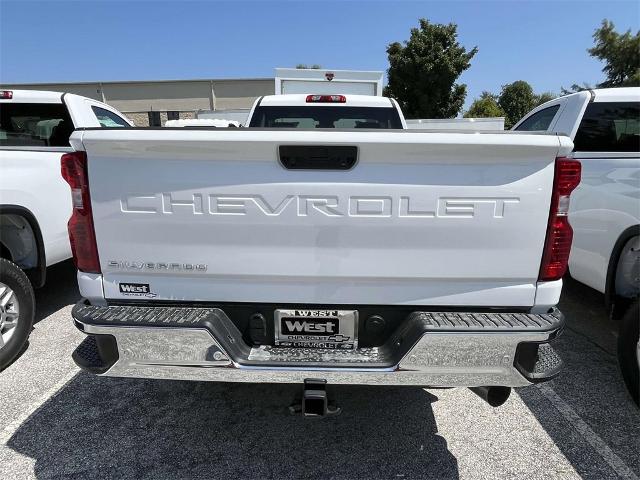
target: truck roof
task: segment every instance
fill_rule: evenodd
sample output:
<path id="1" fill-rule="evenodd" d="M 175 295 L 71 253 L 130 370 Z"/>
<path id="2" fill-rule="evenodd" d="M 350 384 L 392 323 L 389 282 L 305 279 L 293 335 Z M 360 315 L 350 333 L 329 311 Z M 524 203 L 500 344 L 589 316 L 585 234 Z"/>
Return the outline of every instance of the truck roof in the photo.
<path id="1" fill-rule="evenodd" d="M 324 106 L 355 107 L 367 107 L 390 108 L 394 106 L 388 97 L 362 95 L 357 95 L 345 94 L 346 102 L 342 103 L 313 103 L 312 106 Z M 283 95 L 270 95 L 262 97 L 260 101 L 260 106 L 302 106 L 309 105 L 306 100 L 308 94 L 285 94 Z M 308 93 L 312 95 L 313 93 Z"/>
<path id="2" fill-rule="evenodd" d="M 534 114 L 552 106 L 564 103 L 569 103 L 574 100 L 585 102 L 640 102 L 640 87 L 621 87 L 617 88 L 587 89 L 558 97 L 539 105 L 530 111 L 517 122 L 510 130 L 516 129 L 526 119 L 530 117 Z M 584 109 L 575 112 L 575 120 L 580 120 L 584 112 Z M 574 136 L 578 125 L 576 123 L 571 131 L 568 130 L 564 133 L 569 133 L 571 138 Z"/>
<path id="3" fill-rule="evenodd" d="M 619 88 L 615 88 L 595 89 L 591 90 L 594 95 L 594 101 L 596 102 L 603 101 L 601 102 L 612 101 L 640 101 L 640 87 L 623 87 Z"/>
<path id="4" fill-rule="evenodd" d="M 61 92 L 30 90 L 25 90 L 5 89 L 0 86 L 0 91 L 7 91 L 12 92 L 11 98 L 0 98 L 0 102 L 32 103 L 62 103 L 62 92 Z"/>

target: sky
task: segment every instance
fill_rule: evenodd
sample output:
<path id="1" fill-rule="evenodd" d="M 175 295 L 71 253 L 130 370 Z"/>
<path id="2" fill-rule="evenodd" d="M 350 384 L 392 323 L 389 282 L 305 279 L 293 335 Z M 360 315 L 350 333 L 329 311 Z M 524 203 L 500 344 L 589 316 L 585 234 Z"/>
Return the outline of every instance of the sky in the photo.
<path id="1" fill-rule="evenodd" d="M 612 20 L 620 32 L 631 28 L 634 33 L 640 28 L 640 1 L 558 1 L 548 0 L 404 1 L 400 0 L 356 1 L 153 1 L 149 0 L 117 1 L 0 1 L 0 83 L 20 83 L 214 78 L 240 78 L 273 77 L 275 67 L 293 67 L 298 63 L 319 64 L 326 69 L 387 70 L 386 47 L 390 42 L 408 40 L 410 30 L 423 17 L 433 22 L 457 24 L 460 42 L 468 49 L 478 46 L 479 51 L 459 81 L 468 84 L 467 105 L 483 91 L 499 92 L 501 85 L 522 79 L 528 81 L 537 93 L 548 91 L 556 93 L 574 83 L 594 85 L 603 79 L 601 62 L 589 56 L 585 50 L 593 45 L 592 34 L 604 18 Z"/>

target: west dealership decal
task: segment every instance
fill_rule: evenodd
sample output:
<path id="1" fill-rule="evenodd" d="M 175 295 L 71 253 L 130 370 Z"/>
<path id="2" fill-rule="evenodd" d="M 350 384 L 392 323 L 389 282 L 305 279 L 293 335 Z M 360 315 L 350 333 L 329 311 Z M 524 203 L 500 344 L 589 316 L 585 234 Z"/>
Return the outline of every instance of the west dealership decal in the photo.
<path id="1" fill-rule="evenodd" d="M 121 294 L 127 296 L 131 296 L 144 297 L 151 298 L 156 296 L 156 294 L 151 292 L 149 284 L 133 283 L 119 283 L 119 290 Z"/>

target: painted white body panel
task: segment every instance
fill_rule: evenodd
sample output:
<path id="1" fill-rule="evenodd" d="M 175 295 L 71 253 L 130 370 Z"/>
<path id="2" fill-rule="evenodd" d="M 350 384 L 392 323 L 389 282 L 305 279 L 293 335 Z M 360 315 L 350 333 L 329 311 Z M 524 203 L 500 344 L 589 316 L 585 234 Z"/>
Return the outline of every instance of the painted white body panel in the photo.
<path id="1" fill-rule="evenodd" d="M 212 118 L 210 119 L 193 119 L 171 120 L 166 121 L 164 127 L 214 127 L 219 128 L 236 127 L 240 127 L 240 123 L 238 121 Z"/>
<path id="2" fill-rule="evenodd" d="M 275 68 L 275 95 L 300 93 L 311 94 L 355 94 L 377 96 L 381 96 L 383 89 L 383 71 L 375 71 L 330 70 L 322 69 L 309 69 Z M 328 80 L 327 74 L 332 74 L 332 80 Z"/>
<path id="3" fill-rule="evenodd" d="M 569 265 L 571 276 L 577 280 L 601 292 L 605 292 L 608 269 L 615 244 L 625 230 L 640 223 L 640 153 L 604 152 L 585 152 L 575 151 L 572 155 L 582 163 L 582 180 L 577 189 L 572 193 L 569 219 L 574 231 L 574 236 Z M 576 134 L 584 113 L 589 102 L 640 102 L 640 87 L 585 91 L 559 98 L 541 105 L 525 116 L 514 128 L 536 112 L 557 104 L 561 105 L 549 127 L 548 132 L 565 133 L 573 140 Z"/>
<path id="4" fill-rule="evenodd" d="M 41 231 L 47 267 L 71 257 L 71 251 L 67 229 L 67 223 L 71 215 L 71 196 L 69 186 L 62 177 L 60 171 L 60 158 L 66 152 L 72 152 L 71 147 L 22 147 L 0 146 L 0 205 L 9 205 L 25 208 L 33 214 Z M 95 105 L 113 112 L 124 118 L 122 114 L 105 104 L 83 97 L 75 95 L 56 92 L 13 90 L 13 98 L 9 100 L 0 100 L 0 105 L 10 103 L 65 103 L 76 128 L 89 127 L 101 126 L 90 107 Z"/>
<path id="5" fill-rule="evenodd" d="M 407 128 L 411 129 L 434 130 L 461 130 L 484 131 L 504 131 L 504 117 L 494 117 L 492 118 L 462 118 L 440 119 L 412 119 L 406 120 Z"/>
<path id="6" fill-rule="evenodd" d="M 624 158 L 609 157 L 604 154 L 595 157 L 577 152 L 573 155 L 582 162 L 582 182 L 572 194 L 570 220 L 574 230 L 574 237 L 569 264 L 572 277 L 601 292 L 605 292 L 607 273 L 612 252 L 619 237 L 627 228 L 640 224 L 640 154 L 632 154 Z"/>
<path id="7" fill-rule="evenodd" d="M 243 126 L 248 124 L 247 120 L 251 109 L 237 109 L 235 110 L 201 110 L 196 112 L 196 120 L 201 120 L 218 119 L 237 122 Z"/>
<path id="8" fill-rule="evenodd" d="M 119 282 L 149 283 L 154 299 L 313 304 L 389 304 L 485 306 L 533 306 L 536 302 L 537 279 L 547 226 L 555 157 L 568 154 L 573 146 L 567 138 L 547 135 L 434 133 L 404 131 L 354 132 L 231 129 L 227 130 L 93 130 L 73 133 L 72 146 L 87 151 L 92 205 L 106 299 L 124 299 L 118 288 Z M 286 170 L 277 159 L 277 146 L 283 144 L 358 145 L 358 162 L 350 171 Z M 206 265 L 206 270 L 147 268 L 164 263 Z M 553 282 L 544 298 L 556 301 L 562 282 Z"/>
<path id="9" fill-rule="evenodd" d="M 314 103 L 310 105 L 315 108 L 322 107 L 336 107 L 341 108 L 356 107 L 389 108 L 394 106 L 392 99 L 386 97 L 382 97 L 360 94 L 345 94 L 346 102 L 342 103 Z M 306 101 L 308 93 L 300 94 L 274 95 L 264 96 L 259 99 L 261 106 L 310 106 Z"/>
<path id="10" fill-rule="evenodd" d="M 362 95 L 375 95 L 376 84 L 372 83 L 348 82 L 341 81 L 329 82 L 321 82 L 298 80 L 289 80 L 285 79 L 281 81 L 281 86 L 283 93 L 290 94 L 306 93 L 327 94 L 331 94 L 347 92 Z"/>
<path id="11" fill-rule="evenodd" d="M 8 150 L 0 147 L 0 205 L 22 206 L 32 213 L 39 225 L 42 235 L 47 266 L 57 263 L 71 257 L 71 252 L 66 224 L 71 214 L 71 196 L 69 187 L 60 174 L 60 157 L 66 151 L 71 151 L 70 148 L 58 148 L 54 151 Z"/>

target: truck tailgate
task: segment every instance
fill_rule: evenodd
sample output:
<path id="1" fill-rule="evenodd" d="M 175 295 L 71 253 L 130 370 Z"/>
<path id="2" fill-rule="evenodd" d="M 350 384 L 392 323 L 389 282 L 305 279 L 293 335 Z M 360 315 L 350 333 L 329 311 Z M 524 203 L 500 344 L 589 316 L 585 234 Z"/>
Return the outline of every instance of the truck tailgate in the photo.
<path id="1" fill-rule="evenodd" d="M 547 135 L 345 131 L 132 129 L 102 130 L 77 131 L 72 138 L 76 147 L 87 151 L 91 198 L 105 297 L 111 299 L 175 300 L 288 304 L 331 304 L 533 306 L 548 218 L 556 157 L 570 153 L 572 143 L 567 138 Z M 351 169 L 285 169 L 278 156 L 281 145 L 323 146 L 331 158 L 332 146 L 356 146 L 357 161 Z M 135 284 L 148 286 L 137 292 Z"/>

